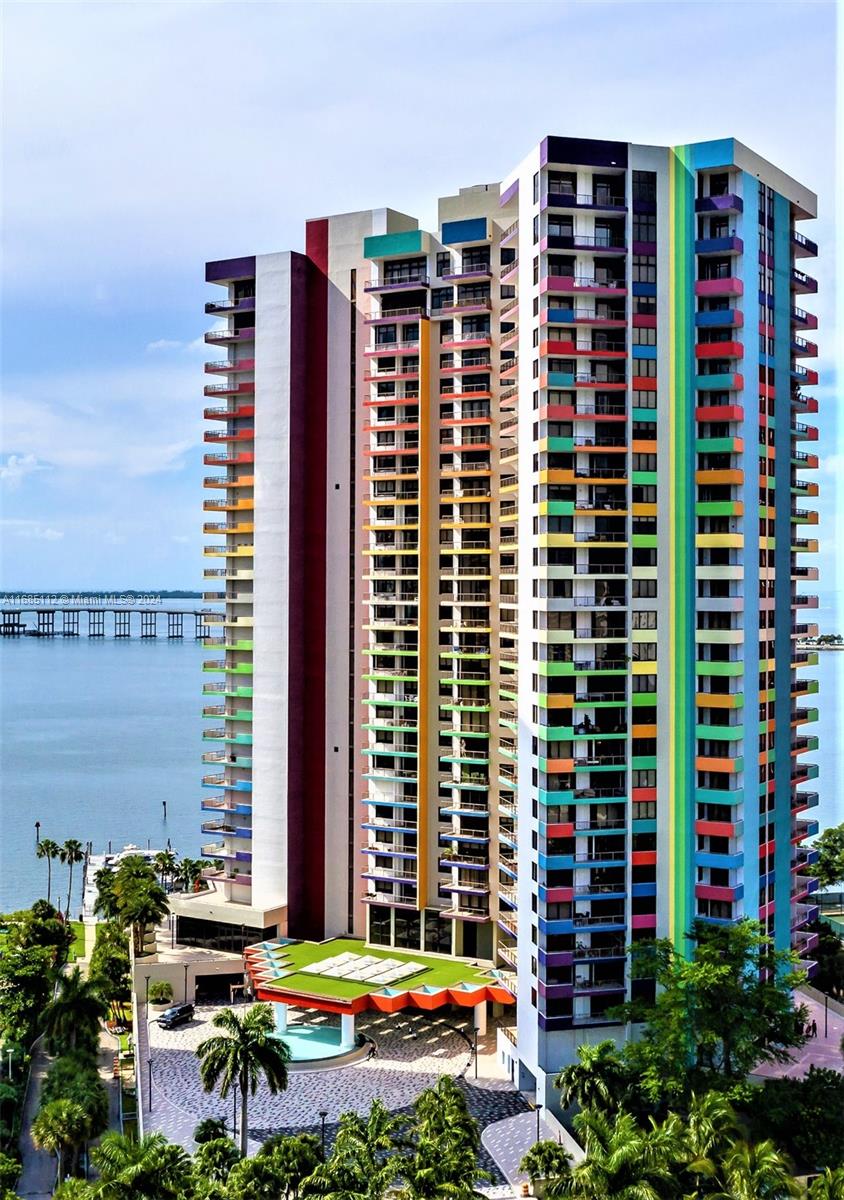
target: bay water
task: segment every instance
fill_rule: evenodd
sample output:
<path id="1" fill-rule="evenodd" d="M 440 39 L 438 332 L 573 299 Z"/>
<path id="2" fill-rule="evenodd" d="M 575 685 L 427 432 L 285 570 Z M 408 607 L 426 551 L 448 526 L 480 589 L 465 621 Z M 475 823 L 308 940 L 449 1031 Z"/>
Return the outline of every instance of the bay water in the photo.
<path id="1" fill-rule="evenodd" d="M 92 842 L 96 853 L 130 843 L 162 849 L 169 842 L 177 852 L 199 858 L 200 844 L 202 660 L 209 653 L 196 641 L 91 639 L 84 637 L 63 639 L 9 638 L 0 641 L 0 751 L 2 758 L 0 805 L 0 912 L 28 905 L 46 892 L 46 863 L 35 856 L 35 821 L 40 821 L 40 835 L 61 842 L 70 837 Z M 818 666 L 805 672 L 819 680 L 819 751 L 808 757 L 819 764 L 819 807 L 806 815 L 816 815 L 822 828 L 844 821 L 844 652 L 820 652 Z M 53 870 L 59 892 L 67 890 L 67 869 L 55 862 Z M 81 881 L 78 872 L 72 911 L 78 911 Z"/>

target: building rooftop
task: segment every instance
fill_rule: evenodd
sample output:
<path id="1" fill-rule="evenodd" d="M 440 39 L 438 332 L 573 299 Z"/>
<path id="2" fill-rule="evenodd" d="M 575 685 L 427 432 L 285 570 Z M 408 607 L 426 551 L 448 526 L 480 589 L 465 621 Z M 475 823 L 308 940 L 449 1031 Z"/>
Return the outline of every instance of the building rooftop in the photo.
<path id="1" fill-rule="evenodd" d="M 392 1012 L 409 1005 L 429 1009 L 453 1002 L 473 1006 L 486 1000 L 515 1003 L 512 973 L 436 955 L 374 947 L 354 938 L 335 938 L 324 942 L 264 941 L 246 949 L 247 968 L 259 998 L 334 1011 L 362 1011 L 370 1007 Z"/>

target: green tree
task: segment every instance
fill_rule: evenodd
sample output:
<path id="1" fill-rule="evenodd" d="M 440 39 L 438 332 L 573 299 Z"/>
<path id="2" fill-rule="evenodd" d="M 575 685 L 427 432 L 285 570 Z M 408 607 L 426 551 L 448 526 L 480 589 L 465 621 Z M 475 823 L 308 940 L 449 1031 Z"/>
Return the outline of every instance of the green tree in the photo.
<path id="1" fill-rule="evenodd" d="M 29 1045 L 33 1039 L 36 1023 L 48 999 L 50 988 L 50 972 L 55 952 L 48 947 L 11 945 L 6 947 L 0 958 L 0 1028 L 6 1041 L 18 1042 Z"/>
<path id="2" fill-rule="evenodd" d="M 738 1140 L 729 1149 L 719 1165 L 720 1188 L 712 1193 L 714 1200 L 786 1200 L 790 1197 L 800 1197 L 804 1193 L 792 1175 L 787 1161 L 770 1140 L 754 1144 Z"/>
<path id="3" fill-rule="evenodd" d="M 841 1200 L 844 1195 L 844 1166 L 834 1169 L 828 1168 L 814 1181 L 809 1190 L 809 1200 Z"/>
<path id="4" fill-rule="evenodd" d="M 181 885 L 186 892 L 193 891 L 196 884 L 200 879 L 202 874 L 203 865 L 202 861 L 188 858 L 182 858 L 176 869 L 175 878 Z"/>
<path id="5" fill-rule="evenodd" d="M 172 879 L 177 867 L 177 861 L 175 855 L 169 850 L 160 851 L 155 855 L 154 862 L 155 868 L 159 874 L 159 880 L 161 888 L 165 888 L 167 879 Z"/>
<path id="6" fill-rule="evenodd" d="M 817 877 L 821 888 L 832 888 L 844 882 L 844 823 L 823 830 L 812 846 L 819 851 L 819 859 L 812 869 L 812 874 Z"/>
<path id="7" fill-rule="evenodd" d="M 130 855 L 121 861 L 115 874 L 113 884 L 118 919 L 123 928 L 131 929 L 135 955 L 143 954 L 143 935 L 147 927 L 156 925 L 166 916 L 168 909 L 166 893 L 158 882 L 153 868 L 141 855 Z"/>
<path id="8" fill-rule="evenodd" d="M 47 863 L 47 903 L 49 904 L 51 900 L 52 888 L 52 862 L 59 856 L 60 848 L 58 844 L 54 840 L 45 838 L 38 841 L 36 845 L 36 856 L 40 859 L 45 859 Z"/>
<path id="9" fill-rule="evenodd" d="M 285 1043 L 272 1036 L 274 1028 L 270 1005 L 255 1005 L 242 1019 L 232 1009 L 225 1009 L 215 1015 L 212 1022 L 214 1027 L 223 1031 L 222 1035 L 209 1038 L 198 1046 L 197 1055 L 200 1060 L 200 1074 L 205 1091 L 210 1092 L 219 1084 L 221 1097 L 225 1099 L 234 1083 L 239 1087 L 241 1104 L 240 1145 L 242 1154 L 246 1156 L 248 1136 L 248 1097 L 256 1092 L 262 1074 L 272 1094 L 285 1089 L 288 1082 L 287 1065 L 290 1060 L 290 1051 Z"/>
<path id="10" fill-rule="evenodd" d="M 642 1038 L 625 1046 L 624 1060 L 650 1101 L 682 1102 L 691 1090 L 728 1089 L 742 1084 L 751 1070 L 760 1062 L 788 1062 L 792 1048 L 805 1042 L 803 1031 L 807 1013 L 804 1007 L 795 1008 L 792 992 L 804 976 L 796 969 L 797 957 L 787 951 L 776 951 L 757 923 L 746 919 L 729 926 L 710 926 L 698 921 L 689 935 L 693 951 L 688 959 L 667 940 L 633 945 L 632 959 L 633 976 L 654 978 L 658 986 L 653 1004 L 635 1000 L 614 1010 L 620 1020 L 644 1022 Z"/>
<path id="11" fill-rule="evenodd" d="M 183 1200 L 190 1195 L 193 1178 L 190 1158 L 181 1147 L 169 1144 L 163 1134 L 149 1134 L 137 1140 L 129 1136 L 111 1132 L 105 1135 L 99 1145 L 92 1152 L 92 1160 L 99 1173 L 99 1181 L 94 1188 L 94 1196 L 99 1200 Z"/>
<path id="12" fill-rule="evenodd" d="M 451 1076 L 442 1076 L 434 1087 L 423 1091 L 415 1102 L 410 1154 L 405 1155 L 400 1169 L 403 1180 L 402 1195 L 409 1200 L 420 1200 L 447 1195 L 456 1198 L 468 1198 L 479 1195 L 478 1184 L 489 1177 L 478 1168 L 477 1156 L 480 1145 L 479 1125 L 469 1113 L 465 1093 Z"/>
<path id="13" fill-rule="evenodd" d="M 259 1156 L 249 1159 L 244 1157 L 233 1166 L 227 1180 L 226 1193 L 230 1200 L 278 1200 L 283 1192 L 283 1181 L 279 1168 L 272 1155 Z"/>
<path id="14" fill-rule="evenodd" d="M 96 980 L 85 979 L 78 966 L 59 977 L 55 996 L 48 1004 L 44 1013 L 43 1026 L 51 1053 L 65 1053 L 81 1046 L 92 1048 L 98 1044 L 101 1021 L 105 1019 L 108 1010 Z"/>
<path id="15" fill-rule="evenodd" d="M 225 1184 L 234 1165 L 242 1159 L 241 1151 L 229 1137 L 221 1137 L 205 1141 L 198 1146 L 193 1159 L 195 1172 L 202 1177 L 211 1181 Z"/>
<path id="16" fill-rule="evenodd" d="M 97 894 L 93 910 L 95 915 L 99 916 L 107 921 L 116 921 L 118 916 L 117 898 L 114 889 L 116 874 L 112 867 L 104 866 L 96 871 L 94 875 L 94 882 L 97 890 Z"/>
<path id="17" fill-rule="evenodd" d="M 115 921 L 103 921 L 98 924 L 95 944 L 89 964 L 89 976 L 96 984 L 101 994 L 112 1005 L 112 1015 L 116 1020 L 118 1013 L 118 1006 L 129 1001 L 131 997 L 131 984 L 128 939 L 124 930 Z"/>
<path id="18" fill-rule="evenodd" d="M 464 1092 L 450 1075 L 442 1075 L 434 1087 L 426 1089 L 420 1094 L 414 1105 L 414 1132 L 417 1142 L 427 1141 L 432 1144 L 438 1144 L 444 1148 L 467 1149 L 476 1154 L 480 1146 L 480 1133 L 478 1123 L 469 1112 Z"/>
<path id="19" fill-rule="evenodd" d="M 65 920 L 69 919 L 74 865 L 81 863 L 85 859 L 82 844 L 76 839 L 67 839 L 59 849 L 59 857 L 61 862 L 69 866 L 67 897 L 65 911 Z"/>
<path id="20" fill-rule="evenodd" d="M 320 1139 L 308 1133 L 294 1136 L 276 1135 L 262 1145 L 259 1156 L 271 1155 L 274 1167 L 284 1195 L 289 1200 L 297 1200 L 302 1183 L 313 1174 L 322 1161 Z"/>
<path id="21" fill-rule="evenodd" d="M 672 1166 L 680 1152 L 673 1129 L 641 1129 L 630 1114 L 622 1111 L 615 1114 L 607 1114 L 595 1109 L 584 1109 L 575 1116 L 573 1122 L 577 1136 L 586 1153 L 585 1160 L 575 1165 L 572 1170 L 569 1194 L 577 1200 L 660 1200 L 671 1193 L 673 1177 Z"/>
<path id="22" fill-rule="evenodd" d="M 578 1062 L 570 1065 L 560 1071 L 554 1081 L 556 1087 L 560 1089 L 562 1106 L 567 1108 L 576 1102 L 581 1108 L 594 1107 L 605 1109 L 616 1109 L 620 1107 L 629 1089 L 629 1078 L 627 1069 L 612 1040 L 605 1040 L 593 1045 L 584 1043 L 577 1047 Z"/>
<path id="23" fill-rule="evenodd" d="M 541 1180 L 544 1185 L 544 1194 L 552 1200 L 557 1197 L 565 1195 L 570 1183 L 571 1175 L 571 1155 L 557 1142 L 550 1140 L 536 1142 L 526 1153 L 520 1162 L 520 1170 L 527 1174 L 532 1186 L 536 1189 L 535 1185 Z"/>
<path id="24" fill-rule="evenodd" d="M 5 1191 L 12 1192 L 17 1182 L 21 1167 L 20 1159 L 4 1152 L 0 1152 L 0 1196 Z"/>
<path id="25" fill-rule="evenodd" d="M 95 1194 L 93 1185 L 80 1178 L 71 1178 L 60 1185 L 53 1194 L 53 1200 L 92 1200 Z"/>
<path id="26" fill-rule="evenodd" d="M 844 1164 L 844 1076 L 839 1071 L 811 1066 L 804 1078 L 769 1079 L 751 1095 L 748 1107 L 752 1132 L 759 1137 L 769 1137 L 794 1158 L 811 1169 L 835 1168 Z"/>
<path id="27" fill-rule="evenodd" d="M 81 1050 L 57 1058 L 51 1065 L 42 1086 L 41 1101 L 42 1106 L 57 1100 L 67 1100 L 76 1104 L 85 1111 L 90 1127 L 89 1138 L 96 1137 L 107 1128 L 109 1113 L 109 1094 L 99 1075 L 95 1056 Z"/>
<path id="28" fill-rule="evenodd" d="M 225 1119 L 209 1117 L 200 1121 L 195 1128 L 193 1134 L 193 1139 L 197 1146 L 213 1140 L 219 1140 L 227 1137 L 227 1128 Z"/>
<path id="29" fill-rule="evenodd" d="M 74 1174 L 79 1150 L 90 1135 L 90 1124 L 87 1115 L 81 1106 L 69 1100 L 55 1100 L 41 1107 L 31 1127 L 32 1142 L 38 1148 L 57 1155 L 57 1179 L 61 1182 L 67 1170 Z"/>

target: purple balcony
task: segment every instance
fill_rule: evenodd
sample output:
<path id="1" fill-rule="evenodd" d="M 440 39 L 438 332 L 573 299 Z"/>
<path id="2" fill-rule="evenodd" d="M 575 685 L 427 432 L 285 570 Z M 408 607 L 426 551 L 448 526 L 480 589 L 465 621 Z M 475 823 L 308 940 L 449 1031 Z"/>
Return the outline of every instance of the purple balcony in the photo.
<path id="1" fill-rule="evenodd" d="M 730 193 L 722 195 L 716 195 L 705 197 L 700 197 L 695 200 L 695 213 L 714 213 L 737 214 L 743 212 L 743 200 L 735 194 Z"/>

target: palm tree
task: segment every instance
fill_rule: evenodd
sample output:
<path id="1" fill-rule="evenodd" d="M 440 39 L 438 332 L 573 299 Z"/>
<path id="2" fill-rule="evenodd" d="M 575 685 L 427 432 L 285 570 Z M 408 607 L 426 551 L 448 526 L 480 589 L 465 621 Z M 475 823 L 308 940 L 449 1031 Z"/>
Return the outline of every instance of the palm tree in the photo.
<path id="1" fill-rule="evenodd" d="M 778 1151 L 773 1142 L 767 1140 L 754 1144 L 743 1141 L 736 1141 L 723 1157 L 719 1165 L 719 1183 L 712 1195 L 714 1200 L 785 1200 L 789 1197 L 800 1197 L 804 1192 L 794 1179 L 785 1157 Z"/>
<path id="2" fill-rule="evenodd" d="M 379 1099 L 372 1103 L 367 1119 L 350 1112 L 341 1115 L 332 1154 L 327 1162 L 318 1166 L 304 1185 L 304 1194 L 330 1197 L 334 1200 L 378 1200 L 393 1186 L 401 1169 L 401 1161 L 395 1152 L 406 1122 L 403 1118 L 393 1116 Z"/>
<path id="3" fill-rule="evenodd" d="M 469 1113 L 465 1094 L 451 1076 L 445 1075 L 440 1077 L 435 1087 L 426 1089 L 420 1094 L 414 1105 L 415 1131 L 418 1142 L 427 1142 L 458 1150 L 467 1149 L 476 1155 L 480 1146 L 480 1135 L 478 1123 Z"/>
<path id="4" fill-rule="evenodd" d="M 118 917 L 123 927 L 132 929 L 134 951 L 137 956 L 143 953 L 143 934 L 146 927 L 156 925 L 166 916 L 168 909 L 166 893 L 157 880 L 153 868 L 140 856 L 132 855 L 122 861 L 114 877 L 113 890 L 116 898 Z"/>
<path id="5" fill-rule="evenodd" d="M 521 1159 L 520 1170 L 526 1173 L 534 1189 L 537 1181 L 543 1180 L 545 1195 L 552 1198 L 563 1195 L 570 1181 L 572 1156 L 557 1142 L 550 1140 L 536 1142 Z"/>
<path id="6" fill-rule="evenodd" d="M 193 890 L 197 882 L 201 877 L 203 866 L 201 860 L 186 858 L 182 858 L 178 864 L 176 869 L 175 878 L 182 886 L 185 891 L 188 892 Z"/>
<path id="7" fill-rule="evenodd" d="M 191 1194 L 192 1173 L 190 1159 L 182 1147 L 168 1143 L 163 1134 L 149 1134 L 138 1140 L 127 1135 L 110 1132 L 104 1136 L 99 1146 L 92 1151 L 92 1159 L 99 1172 L 99 1182 L 93 1186 L 93 1196 L 99 1200 L 181 1200 Z"/>
<path id="8" fill-rule="evenodd" d="M 111 867 L 105 866 L 96 871 L 94 875 L 94 881 L 97 891 L 97 895 L 94 906 L 94 914 L 102 917 L 109 922 L 118 918 L 117 899 L 114 892 L 115 872 Z"/>
<path id="9" fill-rule="evenodd" d="M 565 1109 L 576 1103 L 582 1108 L 597 1107 L 611 1109 L 619 1107 L 629 1087 L 629 1081 L 624 1065 L 617 1055 L 615 1044 L 610 1040 L 604 1040 L 594 1045 L 582 1044 L 577 1048 L 578 1062 L 570 1065 L 559 1072 L 553 1084 L 561 1091 L 561 1103 Z"/>
<path id="10" fill-rule="evenodd" d="M 839 1200 L 844 1194 L 844 1166 L 833 1169 L 829 1167 L 816 1179 L 809 1190 L 809 1200 Z"/>
<path id="11" fill-rule="evenodd" d="M 575 1130 L 586 1153 L 586 1159 L 573 1167 L 568 1194 L 579 1200 L 660 1200 L 668 1192 L 673 1180 L 672 1164 L 680 1147 L 666 1147 L 664 1138 L 654 1136 L 655 1132 L 641 1129 L 630 1114 L 623 1111 L 610 1115 L 598 1110 L 586 1108 L 574 1117 Z"/>
<path id="12" fill-rule="evenodd" d="M 197 1055 L 200 1060 L 200 1074 L 204 1088 L 209 1093 L 220 1082 L 220 1097 L 226 1098 L 234 1083 L 240 1088 L 241 1106 L 240 1144 L 242 1154 L 246 1157 L 248 1137 L 248 1097 L 255 1094 L 261 1074 L 273 1094 L 286 1089 L 288 1081 L 287 1065 L 290 1060 L 290 1050 L 284 1042 L 272 1036 L 274 1025 L 270 1005 L 260 1004 L 252 1007 L 242 1019 L 232 1009 L 225 1009 L 215 1015 L 212 1024 L 224 1034 L 208 1038 L 197 1047 Z"/>
<path id="13" fill-rule="evenodd" d="M 166 880 L 174 875 L 177 865 L 177 861 L 175 855 L 169 850 L 157 852 L 154 860 L 155 868 L 159 873 L 160 885 L 164 889 Z"/>
<path id="14" fill-rule="evenodd" d="M 108 1006 L 101 993 L 97 981 L 83 978 L 80 968 L 76 966 L 69 973 L 60 975 L 54 998 L 48 1003 L 43 1016 L 43 1027 L 50 1045 L 65 1053 L 71 1052 L 81 1045 L 91 1046 L 96 1043 L 99 1033 L 100 1022 L 108 1015 Z"/>
<path id="15" fill-rule="evenodd" d="M 313 1174 L 321 1162 L 320 1140 L 313 1135 L 303 1134 L 294 1136 L 276 1135 L 262 1145 L 258 1157 L 270 1155 L 279 1181 L 288 1200 L 298 1200 L 299 1192 L 302 1183 Z"/>
<path id="16" fill-rule="evenodd" d="M 673 1143 L 681 1146 L 678 1161 L 688 1176 L 690 1188 L 698 1188 L 716 1177 L 719 1160 L 728 1153 L 739 1135 L 739 1128 L 733 1108 L 723 1095 L 713 1091 L 699 1096 L 693 1093 L 685 1121 L 672 1112 L 661 1128 Z"/>
<path id="17" fill-rule="evenodd" d="M 69 1100 L 54 1100 L 42 1106 L 31 1127 L 32 1142 L 38 1148 L 57 1155 L 57 1180 L 61 1181 L 65 1174 L 65 1156 L 70 1151 L 72 1156 L 69 1166 L 73 1171 L 79 1150 L 89 1136 L 90 1126 L 88 1117 L 81 1105 Z"/>
<path id="18" fill-rule="evenodd" d="M 47 894 L 47 899 L 48 905 L 51 901 L 51 881 L 52 861 L 58 857 L 60 852 L 60 847 L 54 840 L 45 838 L 40 840 L 36 846 L 36 857 L 47 860 L 48 879 Z"/>
<path id="19" fill-rule="evenodd" d="M 441 1148 L 436 1143 L 424 1141 L 420 1143 L 411 1157 L 400 1160 L 400 1170 L 404 1183 L 399 1189 L 400 1200 L 438 1200 L 442 1197 L 449 1197 L 453 1200 L 483 1200 L 484 1194 L 479 1189 L 478 1184 L 483 1181 L 490 1181 L 492 1176 L 478 1167 L 477 1155 L 467 1148 Z"/>
<path id="20" fill-rule="evenodd" d="M 74 865 L 84 861 L 84 854 L 82 844 L 76 839 L 67 839 L 59 850 L 59 856 L 61 863 L 69 865 L 69 874 L 67 898 L 65 913 L 65 920 L 69 919 L 70 905 L 72 891 L 73 871 Z"/>

